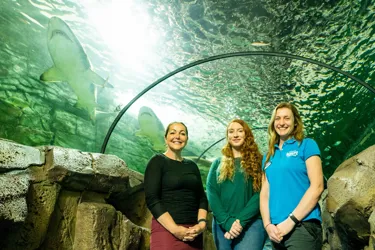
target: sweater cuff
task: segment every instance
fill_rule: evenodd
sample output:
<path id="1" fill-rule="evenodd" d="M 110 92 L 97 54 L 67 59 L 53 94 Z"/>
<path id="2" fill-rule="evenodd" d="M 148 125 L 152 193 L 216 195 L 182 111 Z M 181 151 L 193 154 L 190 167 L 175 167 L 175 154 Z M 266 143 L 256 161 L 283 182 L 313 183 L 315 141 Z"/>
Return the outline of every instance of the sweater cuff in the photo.
<path id="1" fill-rule="evenodd" d="M 224 224 L 224 226 L 223 224 L 225 230 L 227 231 L 225 232 L 229 232 L 232 226 L 236 219 L 234 217 L 230 217 Z"/>

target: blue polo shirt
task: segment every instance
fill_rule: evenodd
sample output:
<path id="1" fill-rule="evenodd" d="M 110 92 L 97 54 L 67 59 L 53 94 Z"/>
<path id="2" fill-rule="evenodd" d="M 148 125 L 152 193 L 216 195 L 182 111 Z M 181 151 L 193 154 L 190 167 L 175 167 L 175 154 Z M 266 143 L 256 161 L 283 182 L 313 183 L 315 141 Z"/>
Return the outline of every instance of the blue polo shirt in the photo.
<path id="1" fill-rule="evenodd" d="M 307 172 L 306 163 L 305 163 L 308 158 L 315 155 L 320 156 L 320 151 L 316 142 L 312 139 L 306 138 L 301 142 L 296 141 L 294 137 L 284 142 L 282 149 L 279 148 L 277 144 L 275 144 L 275 154 L 271 157 L 269 162 L 265 163 L 266 155 L 263 158 L 262 167 L 265 171 L 269 186 L 269 203 L 270 219 L 273 224 L 278 224 L 285 220 L 289 215 L 296 208 L 306 191 L 309 187 L 310 183 Z M 317 219 L 321 221 L 319 204 L 315 205 L 317 206 L 302 220 Z"/>

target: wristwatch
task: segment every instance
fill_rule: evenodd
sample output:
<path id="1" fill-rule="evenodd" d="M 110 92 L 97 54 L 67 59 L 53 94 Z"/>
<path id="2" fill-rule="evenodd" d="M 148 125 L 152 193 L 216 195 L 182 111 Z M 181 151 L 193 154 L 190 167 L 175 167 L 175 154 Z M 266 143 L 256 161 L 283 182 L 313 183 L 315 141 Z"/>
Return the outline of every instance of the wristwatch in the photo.
<path id="1" fill-rule="evenodd" d="M 291 212 L 289 216 L 289 217 L 297 226 L 300 225 L 301 221 L 299 221 Z"/>
<path id="2" fill-rule="evenodd" d="M 207 219 L 202 218 L 197 221 L 199 225 L 200 222 L 205 222 L 207 225 Z"/>

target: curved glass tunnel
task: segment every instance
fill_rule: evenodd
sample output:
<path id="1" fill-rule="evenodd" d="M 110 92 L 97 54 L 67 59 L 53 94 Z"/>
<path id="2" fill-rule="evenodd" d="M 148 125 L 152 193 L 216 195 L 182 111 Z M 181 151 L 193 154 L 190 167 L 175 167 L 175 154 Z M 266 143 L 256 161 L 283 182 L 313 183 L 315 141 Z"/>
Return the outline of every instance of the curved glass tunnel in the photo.
<path id="1" fill-rule="evenodd" d="M 0 115 L 0 137 L 31 146 L 54 145 L 98 153 L 106 133 L 119 111 L 136 95 L 155 80 L 177 68 L 197 60 L 224 53 L 243 51 L 278 51 L 297 55 L 323 62 L 339 68 L 374 86 L 374 51 L 373 47 L 375 12 L 371 4 L 343 1 L 334 4 L 327 1 L 321 5 L 288 3 L 282 5 L 277 1 L 240 1 L 235 4 L 231 1 L 189 1 L 169 3 L 162 1 L 58 1 L 1 1 L 0 6 Z M 149 157 L 164 149 L 160 132 L 168 123 L 176 120 L 184 122 L 189 127 L 190 140 L 185 153 L 187 157 L 197 157 L 210 145 L 224 136 L 226 123 L 237 116 L 244 119 L 253 127 L 267 127 L 273 107 L 280 101 L 290 101 L 296 104 L 303 116 L 307 135 L 317 140 L 321 150 L 325 177 L 329 177 L 342 161 L 375 143 L 375 99 L 371 92 L 346 77 L 319 66 L 286 58 L 259 57 L 233 58 L 206 63 L 189 69 L 166 80 L 140 98 L 126 113 L 114 131 L 105 153 L 114 154 L 125 160 L 130 168 L 143 172 Z M 216 145 L 206 153 L 201 168 L 205 173 L 209 161 L 219 156 L 223 142 Z M 253 131 L 262 151 L 266 151 L 267 134 L 265 129 Z M 154 122 L 155 126 L 143 132 L 142 122 Z M 60 74 L 48 69 L 54 66 L 60 69 Z"/>

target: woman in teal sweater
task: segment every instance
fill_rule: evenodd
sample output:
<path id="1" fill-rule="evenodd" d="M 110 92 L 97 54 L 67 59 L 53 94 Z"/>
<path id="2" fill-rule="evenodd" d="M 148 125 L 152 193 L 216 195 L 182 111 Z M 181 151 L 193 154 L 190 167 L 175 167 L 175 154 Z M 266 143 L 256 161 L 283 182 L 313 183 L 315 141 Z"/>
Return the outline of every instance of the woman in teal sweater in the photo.
<path id="1" fill-rule="evenodd" d="M 222 157 L 215 160 L 212 164 L 208 175 L 206 189 L 210 207 L 214 216 L 212 230 L 215 243 L 218 250 L 244 249 L 249 250 L 262 250 L 266 236 L 260 215 L 259 204 L 259 193 L 261 186 L 261 166 L 262 156 L 260 153 L 251 130 L 247 123 L 239 119 L 235 119 L 228 124 L 226 133 L 227 143 L 222 150 Z"/>

